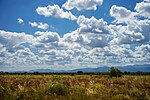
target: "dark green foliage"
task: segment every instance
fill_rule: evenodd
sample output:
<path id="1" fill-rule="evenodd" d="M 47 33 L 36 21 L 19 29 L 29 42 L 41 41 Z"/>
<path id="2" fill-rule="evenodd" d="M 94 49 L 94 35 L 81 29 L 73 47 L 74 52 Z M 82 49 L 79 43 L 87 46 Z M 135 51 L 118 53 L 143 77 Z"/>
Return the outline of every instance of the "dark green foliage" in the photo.
<path id="1" fill-rule="evenodd" d="M 78 71 L 77 74 L 83 74 L 83 71 Z"/>
<path id="2" fill-rule="evenodd" d="M 125 70 L 124 75 L 126 75 L 130 74 L 130 73 L 126 71 Z"/>
<path id="3" fill-rule="evenodd" d="M 122 75 L 122 73 L 119 69 L 112 67 L 110 69 L 110 76 L 113 77 L 113 76 L 116 77 L 121 77 Z"/>
<path id="4" fill-rule="evenodd" d="M 139 71 L 138 70 L 137 75 L 144 75 L 144 72 Z"/>
<path id="5" fill-rule="evenodd" d="M 32 74 L 37 75 L 39 74 L 39 72 L 35 72 Z"/>
<path id="6" fill-rule="evenodd" d="M 0 74 L 1 75 L 71 75 L 71 76 L 79 74 L 80 75 L 110 75 L 110 73 L 108 72 L 84 72 L 80 71 L 76 72 L 59 72 L 61 73 L 55 72 L 50 72 L 46 73 L 42 72 L 43 73 L 39 72 L 5 72 L 1 71 Z M 139 71 L 135 72 L 128 72 L 126 71 L 122 74 L 127 75 L 150 75 L 150 72 L 143 72 Z"/>

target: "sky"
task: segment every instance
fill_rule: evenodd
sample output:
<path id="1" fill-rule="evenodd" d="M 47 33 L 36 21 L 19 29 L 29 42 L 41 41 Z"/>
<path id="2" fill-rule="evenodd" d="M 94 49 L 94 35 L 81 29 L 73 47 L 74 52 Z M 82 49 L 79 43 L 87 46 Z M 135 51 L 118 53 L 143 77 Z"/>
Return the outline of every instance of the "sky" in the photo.
<path id="1" fill-rule="evenodd" d="M 139 65 L 150 64 L 150 0 L 0 0 L 0 67 L 0 71 L 22 70 L 45 69 L 66 70 L 70 69 L 85 68 L 93 68 L 105 66 L 121 66 L 125 67 L 128 65 Z"/>

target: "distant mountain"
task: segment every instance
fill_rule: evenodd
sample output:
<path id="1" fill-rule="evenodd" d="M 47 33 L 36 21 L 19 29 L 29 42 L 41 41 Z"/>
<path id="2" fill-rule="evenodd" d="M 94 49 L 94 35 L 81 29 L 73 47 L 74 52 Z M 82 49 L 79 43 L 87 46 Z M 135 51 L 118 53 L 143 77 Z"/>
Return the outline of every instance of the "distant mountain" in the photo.
<path id="1" fill-rule="evenodd" d="M 56 72 L 65 72 L 65 70 L 57 70 L 45 69 L 38 69 L 34 70 L 30 70 L 29 72 L 36 72 L 43 73 Z"/>
<path id="2" fill-rule="evenodd" d="M 42 73 L 55 72 L 59 72 L 57 73 L 62 72 L 76 72 L 80 71 L 87 72 L 108 72 L 110 68 L 111 67 L 103 66 L 105 67 L 91 68 L 85 68 L 70 70 L 57 70 L 45 69 L 41 69 L 31 70 L 28 72 L 38 72 Z M 150 64 L 147 64 L 143 65 L 132 65 L 120 67 L 115 67 L 117 68 L 121 70 L 121 71 L 134 72 L 140 71 L 145 72 L 150 72 Z"/>
<path id="3" fill-rule="evenodd" d="M 87 72 L 108 72 L 110 68 L 111 67 L 103 66 L 105 67 L 92 68 L 85 68 L 72 70 L 69 70 L 69 72 L 76 72 L 80 71 Z"/>
<path id="4" fill-rule="evenodd" d="M 123 71 L 132 72 L 142 71 L 143 72 L 150 72 L 150 64 L 146 64 L 144 65 L 133 65 L 121 67 L 116 67 L 119 69 Z"/>

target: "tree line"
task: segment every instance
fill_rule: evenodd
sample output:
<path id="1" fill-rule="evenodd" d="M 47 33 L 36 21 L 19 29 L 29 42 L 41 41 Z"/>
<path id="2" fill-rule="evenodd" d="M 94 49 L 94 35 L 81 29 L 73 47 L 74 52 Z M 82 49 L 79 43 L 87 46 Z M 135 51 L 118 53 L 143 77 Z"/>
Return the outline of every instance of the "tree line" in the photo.
<path id="1" fill-rule="evenodd" d="M 5 72 L 1 71 L 0 74 L 1 75 L 6 75 L 4 74 L 13 75 L 110 75 L 110 77 L 121 77 L 123 75 L 150 75 L 150 72 L 143 72 L 139 71 L 135 72 L 130 72 L 124 71 L 124 72 L 118 69 L 119 68 L 111 67 L 108 72 L 85 72 L 81 71 L 73 72 Z"/>

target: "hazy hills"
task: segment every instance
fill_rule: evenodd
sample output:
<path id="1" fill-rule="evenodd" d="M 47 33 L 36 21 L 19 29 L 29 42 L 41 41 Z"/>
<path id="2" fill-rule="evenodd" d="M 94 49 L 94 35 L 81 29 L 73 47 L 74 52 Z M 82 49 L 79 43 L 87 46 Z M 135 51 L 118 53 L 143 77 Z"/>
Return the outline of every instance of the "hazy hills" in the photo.
<path id="1" fill-rule="evenodd" d="M 45 69 L 41 69 L 31 70 L 28 72 L 38 72 L 43 73 L 46 72 L 44 73 L 53 72 L 75 72 L 79 71 L 88 72 L 108 72 L 110 68 L 111 67 L 105 66 L 104 67 L 92 68 L 85 68 L 70 70 L 57 70 Z M 121 70 L 121 71 L 134 72 L 140 71 L 145 72 L 150 72 L 150 64 L 147 64 L 143 65 L 133 65 L 121 67 L 115 67 L 117 68 Z"/>

